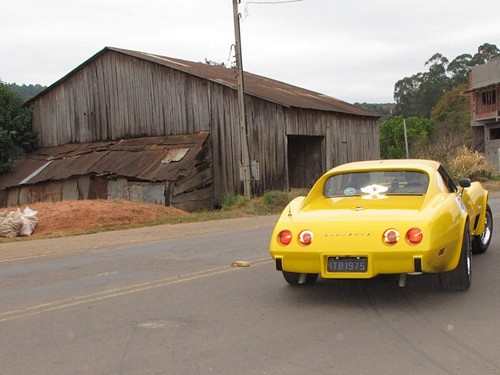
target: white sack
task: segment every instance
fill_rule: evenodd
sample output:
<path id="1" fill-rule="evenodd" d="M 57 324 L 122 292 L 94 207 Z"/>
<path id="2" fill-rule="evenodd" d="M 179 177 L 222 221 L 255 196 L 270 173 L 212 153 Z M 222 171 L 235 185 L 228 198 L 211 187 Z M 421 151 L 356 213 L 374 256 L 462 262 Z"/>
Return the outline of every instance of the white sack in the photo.
<path id="1" fill-rule="evenodd" d="M 0 217 L 0 237 L 16 237 L 23 224 L 22 219 L 22 215 L 19 209 L 16 211 L 12 211 L 4 217 Z"/>
<path id="2" fill-rule="evenodd" d="M 30 236 L 33 232 L 37 224 L 38 219 L 37 216 L 38 212 L 33 210 L 28 207 L 26 207 L 23 211 L 21 218 L 22 222 L 22 225 L 19 231 L 18 235 L 21 236 Z"/>

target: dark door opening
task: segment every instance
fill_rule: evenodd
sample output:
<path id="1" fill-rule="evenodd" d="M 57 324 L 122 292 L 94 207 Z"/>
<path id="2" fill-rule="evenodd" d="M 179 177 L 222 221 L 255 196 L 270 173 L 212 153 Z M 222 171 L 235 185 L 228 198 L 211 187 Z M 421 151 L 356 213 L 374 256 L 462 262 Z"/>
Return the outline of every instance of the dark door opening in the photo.
<path id="1" fill-rule="evenodd" d="M 320 136 L 308 136 L 288 135 L 288 160 L 289 182 L 290 188 L 311 188 L 315 182 L 323 173 L 323 143 L 324 137 Z"/>

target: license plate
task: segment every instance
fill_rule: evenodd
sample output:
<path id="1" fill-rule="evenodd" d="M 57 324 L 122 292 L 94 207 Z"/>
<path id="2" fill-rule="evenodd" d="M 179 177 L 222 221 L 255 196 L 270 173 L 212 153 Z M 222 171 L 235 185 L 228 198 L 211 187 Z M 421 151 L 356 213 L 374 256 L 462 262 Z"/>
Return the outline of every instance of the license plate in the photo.
<path id="1" fill-rule="evenodd" d="M 328 266 L 327 268 L 328 272 L 367 272 L 367 257 L 328 257 Z"/>

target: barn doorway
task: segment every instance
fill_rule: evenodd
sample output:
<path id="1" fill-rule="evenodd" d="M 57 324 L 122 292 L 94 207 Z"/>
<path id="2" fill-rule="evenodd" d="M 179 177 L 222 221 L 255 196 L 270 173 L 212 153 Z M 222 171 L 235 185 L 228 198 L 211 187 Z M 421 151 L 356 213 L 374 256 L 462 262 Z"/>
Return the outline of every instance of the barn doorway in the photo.
<path id="1" fill-rule="evenodd" d="M 288 135 L 288 164 L 289 184 L 290 188 L 311 188 L 315 182 L 324 172 L 323 165 L 324 161 L 323 152 L 324 136 L 310 136 Z"/>

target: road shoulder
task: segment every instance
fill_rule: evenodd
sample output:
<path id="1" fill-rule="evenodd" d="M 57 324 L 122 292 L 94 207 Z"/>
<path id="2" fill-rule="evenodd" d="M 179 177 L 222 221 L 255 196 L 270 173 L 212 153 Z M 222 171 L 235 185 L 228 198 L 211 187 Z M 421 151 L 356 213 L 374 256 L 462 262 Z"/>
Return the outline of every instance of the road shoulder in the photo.
<path id="1" fill-rule="evenodd" d="M 278 215 L 250 217 L 174 225 L 170 224 L 105 232 L 75 236 L 31 240 L 27 239 L 4 243 L 0 244 L 0 262 L 4 262 L 27 258 L 86 251 L 96 249 L 109 248 L 122 245 L 165 240 L 171 238 L 200 235 L 207 233 L 233 231 L 240 229 L 252 227 L 259 228 L 263 226 L 273 225 L 277 221 Z"/>

